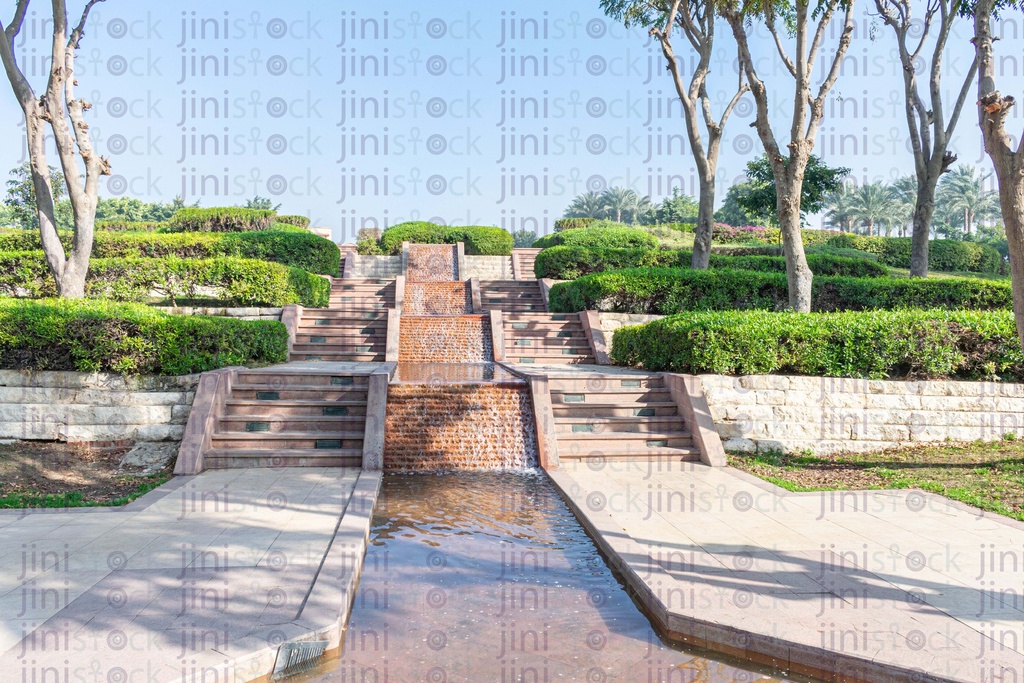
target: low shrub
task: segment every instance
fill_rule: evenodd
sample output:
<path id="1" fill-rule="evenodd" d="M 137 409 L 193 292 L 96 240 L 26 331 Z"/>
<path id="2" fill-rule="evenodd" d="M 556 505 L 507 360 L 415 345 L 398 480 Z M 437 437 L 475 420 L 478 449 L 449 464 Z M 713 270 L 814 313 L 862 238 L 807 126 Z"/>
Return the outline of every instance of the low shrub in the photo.
<path id="1" fill-rule="evenodd" d="M 310 225 L 310 219 L 304 216 L 298 215 L 277 215 L 275 218 L 276 222 L 287 224 L 303 228 L 308 228 Z"/>
<path id="2" fill-rule="evenodd" d="M 96 232 L 92 253 L 93 258 L 156 258 L 168 256 L 183 258 L 210 258 L 222 256 L 231 256 L 269 261 L 321 274 L 337 276 L 340 264 L 340 252 L 333 242 L 305 231 L 301 232 L 264 231 L 233 233 L 110 233 Z M 14 230 L 0 234 L 0 252 L 41 250 L 39 232 L 30 230 Z M 72 236 L 71 232 L 62 232 L 59 236 L 66 248 L 70 248 Z"/>
<path id="3" fill-rule="evenodd" d="M 167 223 L 158 222 L 125 221 L 117 220 L 112 220 L 108 221 L 97 221 L 95 227 L 97 231 L 128 232 L 155 232 L 163 230 L 167 227 Z"/>
<path id="4" fill-rule="evenodd" d="M 658 249 L 658 238 L 642 229 L 626 227 L 587 227 L 589 228 L 564 231 L 543 237 L 534 242 L 534 247 L 541 248 L 562 245 L 595 248 L 645 249 L 651 250 Z"/>
<path id="5" fill-rule="evenodd" d="M 727 269 L 697 271 L 674 268 L 634 268 L 584 276 L 571 282 L 558 283 L 550 290 L 549 307 L 553 312 L 572 312 L 594 310 L 668 315 L 686 311 L 713 310 L 783 310 L 788 307 L 787 281 L 784 273 L 769 273 Z M 814 277 L 812 288 L 813 311 L 828 311 L 915 308 L 935 308 L 992 310 L 1010 308 L 1012 303 L 1010 286 L 1006 283 L 967 278 L 921 279 L 877 277 L 872 278 L 829 277 Z"/>
<path id="6" fill-rule="evenodd" d="M 91 259 L 86 283 L 86 296 L 123 301 L 145 302 L 156 296 L 165 296 L 175 303 L 181 299 L 214 299 L 241 306 L 278 306 L 295 303 L 311 307 L 324 307 L 329 304 L 330 282 L 326 279 L 303 270 L 265 261 L 227 257 L 208 259 L 183 259 L 167 256 L 162 258 L 127 258 Z M 56 295 L 55 286 L 41 251 L 0 253 L 0 294 L 8 296 L 48 297 Z"/>
<path id="7" fill-rule="evenodd" d="M 168 223 L 167 228 L 169 232 L 239 232 L 268 230 L 275 220 L 275 212 L 271 210 L 261 210 L 236 207 L 220 207 L 218 208 L 182 208 L 175 212 Z"/>
<path id="8" fill-rule="evenodd" d="M 722 243 L 747 243 L 773 245 L 780 243 L 781 233 L 779 229 L 760 226 L 732 226 L 721 223 L 715 223 L 712 230 L 712 241 Z"/>
<path id="9" fill-rule="evenodd" d="M 384 253 L 377 240 L 369 238 L 365 238 L 363 239 L 359 239 L 356 244 L 356 250 L 358 255 L 383 255 Z"/>
<path id="10" fill-rule="evenodd" d="M 0 368 L 163 375 L 191 374 L 229 366 L 272 364 L 287 361 L 288 331 L 278 321 L 246 321 L 228 318 L 168 315 L 148 306 L 87 300 L 53 300 L 31 301 L 0 298 Z"/>
<path id="11" fill-rule="evenodd" d="M 810 314 L 745 311 L 688 313 L 614 331 L 612 354 L 614 362 L 655 371 L 726 374 L 796 374 L 837 377 L 1024 381 L 1024 355 L 1018 341 L 1012 311 L 987 312 L 931 310 L 905 310 Z"/>
<path id="12" fill-rule="evenodd" d="M 380 237 L 380 248 L 386 254 L 400 254 L 403 242 L 427 244 L 453 244 L 463 241 L 466 255 L 511 255 L 513 247 L 513 237 L 509 232 L 501 228 L 489 226 L 444 226 L 426 222 L 407 222 L 386 228 Z"/>
<path id="13" fill-rule="evenodd" d="M 929 242 L 929 268 L 936 271 L 955 272 L 975 272 L 998 273 L 1002 263 L 1002 257 L 995 248 L 987 244 L 944 239 L 936 239 Z M 835 235 L 828 240 L 827 244 L 834 247 L 860 250 L 876 254 L 880 262 L 891 267 L 900 268 L 911 268 L 912 238 L 872 237 L 848 234 Z"/>
<path id="14" fill-rule="evenodd" d="M 537 257 L 535 263 L 535 273 L 538 278 L 549 278 L 563 280 L 571 280 L 588 274 L 637 267 L 689 267 L 692 255 L 689 251 L 630 249 L 602 249 L 562 245 L 544 249 Z M 888 269 L 876 262 L 863 259 L 853 259 L 822 255 L 810 255 L 807 259 L 812 271 L 818 275 L 861 277 L 883 277 L 888 275 Z M 711 254 L 710 267 L 767 272 L 786 272 L 785 258 L 779 256 L 738 256 Z"/>
<path id="15" fill-rule="evenodd" d="M 554 232 L 559 232 L 572 229 L 583 228 L 598 220 L 599 219 L 588 217 L 576 217 L 574 218 L 563 218 L 557 219 L 554 223 Z"/>

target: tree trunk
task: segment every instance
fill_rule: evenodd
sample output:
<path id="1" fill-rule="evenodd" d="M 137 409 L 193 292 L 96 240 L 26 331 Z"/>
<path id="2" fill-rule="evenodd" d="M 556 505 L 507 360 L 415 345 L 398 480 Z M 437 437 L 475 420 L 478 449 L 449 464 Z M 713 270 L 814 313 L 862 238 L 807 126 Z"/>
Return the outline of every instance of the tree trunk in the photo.
<path id="1" fill-rule="evenodd" d="M 812 282 L 813 274 L 807 263 L 802 240 L 800 216 L 800 194 L 802 186 L 802 167 L 800 175 L 795 173 L 784 179 L 776 178 L 777 196 L 777 214 L 782 235 L 783 248 L 786 259 L 790 309 L 799 312 L 810 312 L 812 300 Z M 794 159 L 790 164 L 800 163 Z"/>
<path id="2" fill-rule="evenodd" d="M 911 277 L 927 277 L 929 265 L 929 240 L 931 224 L 935 207 L 934 202 L 936 178 L 934 180 L 929 177 L 930 187 L 928 182 L 919 184 L 913 217 L 912 240 L 910 271 Z"/>
<path id="3" fill-rule="evenodd" d="M 874 222 L 873 218 L 869 218 L 867 222 L 867 226 L 868 236 L 874 236 Z"/>
<path id="4" fill-rule="evenodd" d="M 1009 249 L 1012 294 L 1018 338 L 1024 348 L 1024 169 L 1017 168 L 1015 174 L 1008 170 L 1000 171 L 998 164 L 996 172 L 999 181 L 999 191 L 1005 228 Z"/>
<path id="5" fill-rule="evenodd" d="M 701 173 L 700 180 L 698 217 L 694 235 L 694 242 L 692 251 L 691 266 L 693 270 L 705 270 L 709 267 L 714 219 L 715 178 L 713 172 L 709 175 Z"/>

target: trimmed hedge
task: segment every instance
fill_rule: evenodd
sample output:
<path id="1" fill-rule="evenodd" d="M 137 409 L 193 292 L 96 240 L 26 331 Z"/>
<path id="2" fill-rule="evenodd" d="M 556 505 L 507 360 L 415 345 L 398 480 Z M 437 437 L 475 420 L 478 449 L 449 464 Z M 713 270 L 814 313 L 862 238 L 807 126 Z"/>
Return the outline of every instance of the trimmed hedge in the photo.
<path id="1" fill-rule="evenodd" d="M 834 313 L 770 313 L 761 311 L 689 313 L 615 331 L 611 355 L 615 363 L 657 371 L 726 374 L 796 374 L 839 377 L 984 380 L 1024 381 L 1024 353 L 1020 348 L 1012 311 L 989 312 L 932 310 L 928 311 L 885 311 Z"/>
<path id="2" fill-rule="evenodd" d="M 154 232 L 163 230 L 167 227 L 167 223 L 159 222 L 125 221 L 114 220 L 109 221 L 97 221 L 95 227 L 97 231 L 128 232 Z"/>
<path id="3" fill-rule="evenodd" d="M 1002 258 L 998 251 L 991 245 L 945 239 L 936 239 L 929 242 L 929 268 L 937 271 L 998 273 L 1002 264 Z M 898 268 L 910 268 L 912 245 L 912 238 L 871 237 L 848 234 L 834 235 L 826 244 L 837 248 L 856 249 L 878 255 L 879 261 L 888 266 Z"/>
<path id="4" fill-rule="evenodd" d="M 689 267 L 692 255 L 690 251 L 627 249 L 605 249 L 560 245 L 543 250 L 537 257 L 535 263 L 535 273 L 538 278 L 550 278 L 562 280 L 571 280 L 588 274 L 635 267 Z M 815 274 L 824 275 L 860 277 L 885 277 L 889 272 L 887 268 L 873 261 L 821 255 L 807 256 L 808 263 Z M 712 253 L 710 257 L 711 268 L 726 268 L 767 272 L 786 272 L 785 258 L 777 256 L 732 256 Z"/>
<path id="5" fill-rule="evenodd" d="M 279 306 L 295 302 L 310 307 L 326 307 L 329 301 L 330 284 L 327 279 L 302 270 L 264 261 L 226 257 L 210 259 L 185 259 L 169 256 L 161 258 L 116 258 L 91 260 L 86 283 L 86 296 L 123 301 L 143 302 L 150 300 L 155 292 L 172 300 L 213 298 L 245 306 Z M 47 297 L 56 295 L 55 286 L 41 251 L 0 253 L 0 294 L 10 296 Z M 216 295 L 204 294 L 203 289 L 216 289 Z"/>
<path id="6" fill-rule="evenodd" d="M 762 310 L 781 311 L 788 307 L 787 281 L 785 273 L 765 273 L 726 269 L 697 271 L 674 268 L 636 268 L 589 275 L 570 282 L 557 283 L 550 291 L 549 307 L 552 312 L 575 312 L 594 309 L 620 312 L 669 315 L 686 311 Z M 918 308 L 935 308 L 992 310 L 1012 308 L 1010 284 L 967 278 L 926 279 L 823 277 L 814 278 L 812 288 L 812 310 L 825 311 Z"/>
<path id="7" fill-rule="evenodd" d="M 229 366 L 272 364 L 287 361 L 288 333 L 284 325 L 276 321 L 246 321 L 228 318 L 168 315 L 148 306 L 98 301 L 62 299 L 31 301 L 0 298 L 0 368 L 163 375 L 191 374 Z"/>
<path id="8" fill-rule="evenodd" d="M 658 239 L 653 235 L 642 229 L 623 227 L 600 227 L 598 228 L 574 229 L 548 235 L 539 239 L 534 242 L 534 248 L 545 248 L 562 245 L 596 248 L 642 249 L 655 250 L 659 245 Z"/>
<path id="9" fill-rule="evenodd" d="M 589 217 L 576 217 L 574 218 L 563 218 L 557 219 L 554 223 L 554 232 L 559 232 L 566 230 L 583 228 L 600 219 Z"/>
<path id="10" fill-rule="evenodd" d="M 275 212 L 271 210 L 260 210 L 235 207 L 220 207 L 216 208 L 183 208 L 175 212 L 168 223 L 167 230 L 171 232 L 233 232 L 260 231 L 269 229 L 275 219 Z"/>
<path id="11" fill-rule="evenodd" d="M 291 225 L 303 228 L 308 228 L 310 225 L 310 219 L 304 216 L 298 215 L 278 215 L 274 218 L 277 222 Z"/>
<path id="12" fill-rule="evenodd" d="M 340 264 L 340 250 L 332 241 L 307 232 L 264 231 L 233 233 L 96 233 L 92 253 L 93 258 L 155 258 L 169 256 L 184 258 L 209 258 L 221 256 L 231 256 L 269 261 L 325 275 L 338 276 Z M 26 251 L 41 249 L 39 232 L 26 229 L 0 233 L 0 252 Z M 60 237 L 66 248 L 70 247 L 72 233 L 62 232 Z"/>
<path id="13" fill-rule="evenodd" d="M 380 240 L 380 247 L 385 254 L 400 254 L 403 242 L 426 244 L 453 244 L 463 241 L 466 255 L 511 255 L 514 243 L 511 233 L 501 228 L 489 226 L 444 226 L 426 222 L 405 222 L 385 229 Z"/>

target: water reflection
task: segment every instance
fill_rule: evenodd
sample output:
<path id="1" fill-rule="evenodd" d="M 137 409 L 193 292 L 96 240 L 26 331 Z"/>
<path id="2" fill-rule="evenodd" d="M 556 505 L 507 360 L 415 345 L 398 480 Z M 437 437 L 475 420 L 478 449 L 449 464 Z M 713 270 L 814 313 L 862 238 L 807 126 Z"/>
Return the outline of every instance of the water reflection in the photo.
<path id="1" fill-rule="evenodd" d="M 542 472 L 498 473 L 491 472 L 438 475 L 388 475 L 373 522 L 371 545 L 341 656 L 294 681 L 415 681 L 458 682 L 636 681 L 647 683 L 775 680 L 761 673 L 681 652 L 661 642 L 598 554 L 595 547 Z"/>

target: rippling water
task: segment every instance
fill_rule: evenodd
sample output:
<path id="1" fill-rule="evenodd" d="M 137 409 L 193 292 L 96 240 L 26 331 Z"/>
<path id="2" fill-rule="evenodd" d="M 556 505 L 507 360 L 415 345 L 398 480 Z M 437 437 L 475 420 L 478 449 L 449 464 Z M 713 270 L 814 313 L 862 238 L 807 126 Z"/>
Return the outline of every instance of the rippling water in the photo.
<path id="1" fill-rule="evenodd" d="M 387 475 L 373 522 L 371 543 L 342 654 L 292 681 L 462 682 L 633 681 L 645 683 L 776 680 L 764 674 L 683 652 L 661 642 L 648 621 L 628 596 L 543 472 L 501 473 L 484 472 L 437 475 Z"/>

